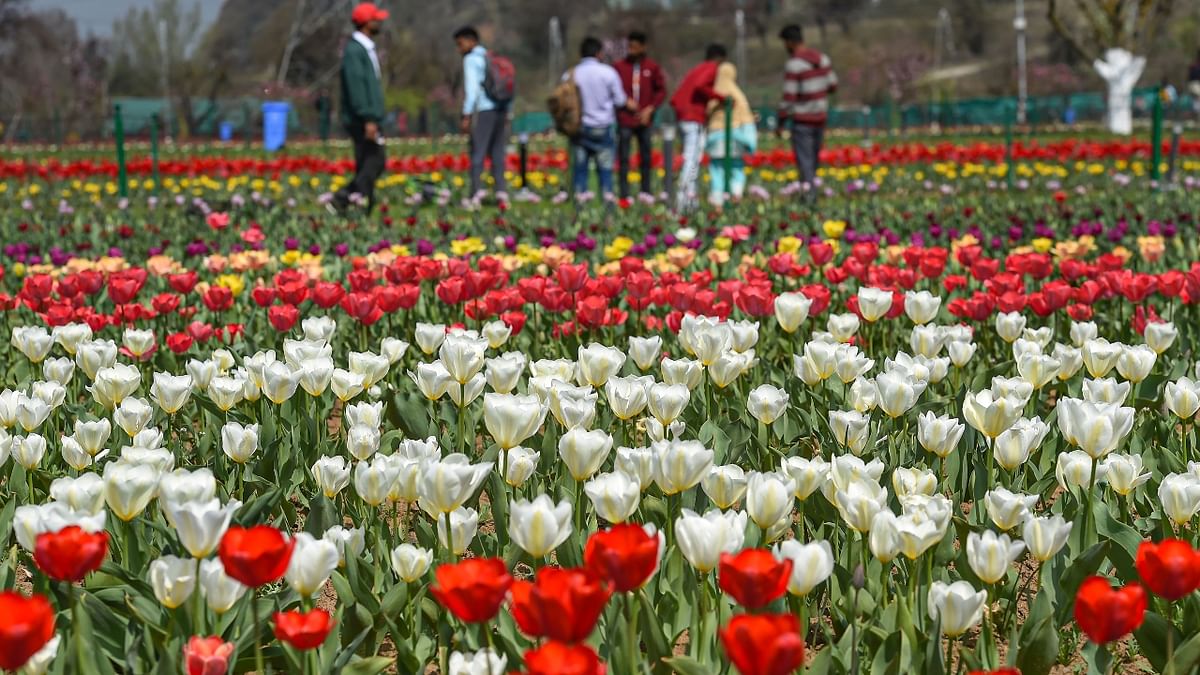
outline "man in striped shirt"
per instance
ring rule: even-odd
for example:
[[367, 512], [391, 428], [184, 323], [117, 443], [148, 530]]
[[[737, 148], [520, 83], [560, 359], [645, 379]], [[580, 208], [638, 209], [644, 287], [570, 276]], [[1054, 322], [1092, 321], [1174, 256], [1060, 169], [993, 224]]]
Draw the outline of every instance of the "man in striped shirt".
[[791, 134], [792, 144], [802, 181], [808, 186], [810, 195], [815, 196], [814, 181], [816, 174], [824, 129], [828, 115], [828, 95], [836, 90], [838, 82], [828, 56], [805, 45], [800, 25], [791, 24], [779, 33], [789, 57], [786, 63], [782, 98], [779, 105], [777, 130], [782, 131], [789, 119], [792, 125]]

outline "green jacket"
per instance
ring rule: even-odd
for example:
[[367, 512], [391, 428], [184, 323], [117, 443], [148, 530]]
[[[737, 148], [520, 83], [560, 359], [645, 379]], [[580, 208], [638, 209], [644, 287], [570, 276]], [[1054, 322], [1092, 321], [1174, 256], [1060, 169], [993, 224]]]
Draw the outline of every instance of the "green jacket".
[[380, 79], [376, 74], [368, 52], [359, 42], [351, 38], [346, 44], [343, 53], [341, 69], [341, 116], [343, 124], [348, 128], [360, 128], [367, 122], [379, 122], [385, 114], [384, 98]]

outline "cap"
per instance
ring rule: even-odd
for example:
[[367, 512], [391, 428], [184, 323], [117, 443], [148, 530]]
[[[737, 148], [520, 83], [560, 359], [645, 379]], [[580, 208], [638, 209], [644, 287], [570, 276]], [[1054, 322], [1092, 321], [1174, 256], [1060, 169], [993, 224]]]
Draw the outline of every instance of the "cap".
[[362, 2], [355, 6], [351, 15], [352, 22], [356, 25], [363, 25], [371, 21], [381, 21], [385, 20], [389, 17], [389, 13], [371, 2]]

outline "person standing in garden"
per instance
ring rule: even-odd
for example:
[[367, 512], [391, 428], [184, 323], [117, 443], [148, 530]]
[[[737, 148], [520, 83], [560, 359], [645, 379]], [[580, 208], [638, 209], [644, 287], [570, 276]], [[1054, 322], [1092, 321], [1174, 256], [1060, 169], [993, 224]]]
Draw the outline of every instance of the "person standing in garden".
[[791, 141], [802, 182], [808, 186], [810, 198], [816, 195], [815, 181], [825, 126], [828, 118], [828, 96], [837, 90], [838, 81], [828, 55], [805, 45], [802, 28], [792, 23], [781, 30], [780, 36], [788, 55], [785, 67], [784, 84], [778, 110], [778, 122], [777, 131], [781, 134], [787, 122], [791, 121]]
[[[746, 179], [743, 156], [755, 152], [757, 145], [757, 132], [753, 112], [745, 95], [737, 84], [737, 69], [733, 63], [726, 62], [719, 65], [715, 88], [716, 93], [725, 98], [728, 103], [723, 105], [714, 100], [709, 103], [710, 112], [707, 133], [707, 150], [709, 157], [710, 193], [709, 202], [718, 208], [723, 206], [726, 196], [739, 201], [745, 191]], [[727, 175], [725, 157], [728, 148], [729, 154], [729, 170]], [[732, 130], [727, 148], [726, 127]]]
[[634, 104], [635, 110], [622, 110], [617, 113], [618, 127], [619, 196], [624, 199], [630, 197], [629, 174], [632, 142], [636, 137], [639, 153], [639, 168], [642, 193], [652, 194], [652, 136], [654, 114], [666, 99], [666, 87], [664, 74], [659, 65], [646, 54], [647, 37], [643, 32], [633, 31], [627, 37], [627, 56], [615, 64], [626, 95]]
[[709, 102], [723, 102], [723, 98], [715, 89], [718, 67], [726, 59], [727, 53], [725, 47], [719, 44], [712, 44], [707, 47], [704, 61], [689, 71], [671, 99], [681, 133], [683, 160], [676, 197], [676, 209], [681, 212], [688, 210], [695, 205], [701, 162], [705, 144], [705, 127], [707, 120]]
[[1188, 69], [1188, 94], [1192, 97], [1193, 109], [1200, 114], [1200, 52], [1198, 52], [1195, 59]]
[[504, 174], [507, 148], [507, 118], [509, 101], [498, 101], [488, 90], [487, 83], [491, 59], [490, 53], [480, 42], [478, 31], [473, 26], [466, 26], [457, 30], [453, 35], [458, 51], [462, 55], [464, 95], [460, 130], [470, 138], [470, 172], [469, 176], [470, 198], [477, 203], [485, 195], [481, 180], [486, 158], [490, 158], [492, 175], [497, 199], [504, 202], [507, 198], [507, 188]]
[[576, 197], [588, 191], [589, 163], [595, 161], [601, 194], [606, 197], [613, 194], [614, 137], [612, 128], [619, 108], [633, 109], [634, 103], [626, 95], [616, 68], [599, 60], [604, 46], [596, 37], [586, 37], [580, 45], [581, 61], [563, 77], [572, 78], [578, 90], [581, 107], [581, 127], [577, 136], [573, 139], [574, 189]]
[[388, 13], [368, 1], [354, 7], [351, 17], [355, 30], [343, 49], [341, 72], [341, 117], [354, 148], [355, 172], [352, 180], [336, 192], [330, 204], [331, 209], [341, 214], [349, 204], [353, 194], [365, 198], [368, 213], [373, 209], [375, 185], [385, 166], [385, 154], [380, 124], [385, 113], [380, 64], [374, 40], [381, 28], [381, 22], [388, 18]]

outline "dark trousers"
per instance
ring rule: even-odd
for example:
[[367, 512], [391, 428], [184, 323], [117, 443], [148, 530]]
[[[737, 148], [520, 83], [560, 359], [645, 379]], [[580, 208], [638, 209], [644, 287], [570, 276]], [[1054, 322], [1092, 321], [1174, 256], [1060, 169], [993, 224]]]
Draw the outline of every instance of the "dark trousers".
[[354, 147], [355, 174], [352, 180], [335, 194], [335, 203], [344, 207], [349, 201], [350, 195], [357, 194], [365, 198], [368, 213], [373, 209], [375, 202], [375, 183], [384, 170], [386, 158], [384, 146], [376, 141], [366, 140], [364, 130], [360, 127], [348, 129]]
[[795, 158], [801, 177], [801, 181], [811, 186], [816, 176], [819, 163], [819, 156], [823, 139], [824, 127], [797, 123], [793, 123], [792, 127], [791, 138]]
[[504, 173], [506, 166], [506, 158], [508, 134], [507, 129], [507, 112], [501, 109], [475, 112], [470, 137], [470, 197], [477, 195], [482, 188], [481, 180], [486, 158], [491, 158], [491, 171], [496, 192], [506, 192], [507, 188]]
[[629, 180], [630, 163], [633, 141], [636, 137], [639, 153], [639, 170], [641, 177], [641, 192], [651, 194], [652, 190], [652, 152], [653, 148], [652, 127], [648, 126], [630, 127], [621, 126], [618, 131], [618, 144], [617, 149], [619, 165], [619, 194], [622, 199], [630, 197]]

